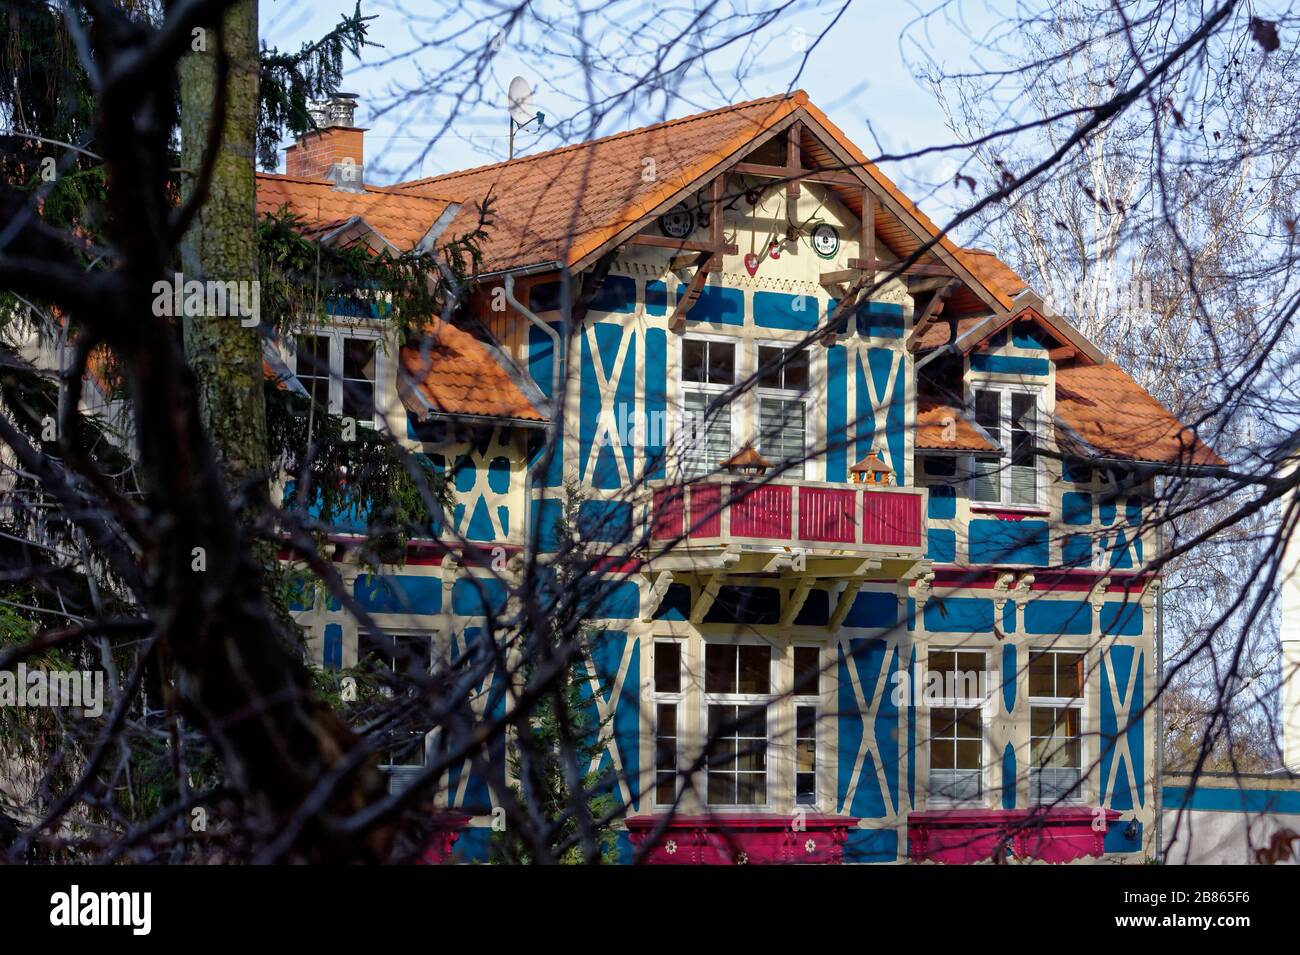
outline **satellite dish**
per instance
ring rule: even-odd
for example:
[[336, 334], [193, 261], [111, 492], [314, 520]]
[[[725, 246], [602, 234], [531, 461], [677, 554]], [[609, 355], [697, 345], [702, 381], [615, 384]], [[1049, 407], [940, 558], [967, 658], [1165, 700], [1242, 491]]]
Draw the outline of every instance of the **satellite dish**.
[[516, 76], [510, 82], [508, 89], [508, 107], [510, 115], [516, 124], [522, 126], [535, 118], [536, 114], [532, 102], [533, 91], [528, 81], [523, 76]]

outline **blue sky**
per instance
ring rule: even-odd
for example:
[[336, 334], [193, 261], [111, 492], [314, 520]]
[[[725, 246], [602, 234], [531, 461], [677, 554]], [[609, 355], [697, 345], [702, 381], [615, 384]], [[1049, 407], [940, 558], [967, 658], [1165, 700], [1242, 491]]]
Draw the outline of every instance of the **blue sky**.
[[[346, 65], [345, 89], [360, 94], [359, 124], [367, 127], [367, 179], [380, 183], [480, 165], [506, 158], [505, 88], [514, 74], [526, 75], [536, 86], [535, 104], [553, 117], [572, 117], [585, 100], [568, 92], [575, 84], [571, 66], [562, 59], [538, 57], [527, 48], [536, 45], [536, 26], [506, 37], [485, 75], [482, 102], [468, 106], [451, 130], [422, 161], [419, 155], [446, 116], [451, 103], [425, 100], [376, 117], [376, 108], [393, 89], [414, 83], [421, 73], [447, 68], [451, 52], [427, 50], [395, 62], [384, 62], [418, 47], [417, 36], [447, 36], [470, 25], [470, 19], [500, 9], [492, 0], [470, 3], [462, 16], [430, 16], [430, 6], [399, 0], [363, 0], [362, 13], [378, 15], [371, 25], [371, 37], [385, 48], [369, 49]], [[1005, 22], [984, 2], [945, 4], [943, 10], [919, 24], [916, 17], [929, 7], [895, 0], [855, 0], [812, 53], [797, 82], [867, 154], [898, 153], [951, 141], [942, 112], [931, 93], [913, 78], [913, 66], [931, 57], [950, 69], [970, 67], [973, 40]], [[756, 37], [743, 53], [752, 59], [743, 84], [685, 82], [679, 102], [647, 104], [606, 122], [600, 132], [607, 133], [752, 98], [784, 92], [793, 81], [801, 55], [839, 10], [841, 3], [799, 3]], [[353, 0], [262, 0], [260, 11], [262, 41], [289, 50], [325, 32], [343, 13], [352, 11]], [[885, 171], [934, 214], [942, 215], [958, 160], [956, 154], [885, 165]], [[580, 1], [542, 4], [541, 12], [570, 18], [573, 5], [585, 6], [611, 18], [598, 24], [611, 51], [628, 38], [619, 36], [615, 22], [645, 18], [649, 5], [615, 6]], [[536, 152], [567, 143], [553, 128], [536, 137], [521, 134], [519, 152]], [[709, 59], [720, 75], [734, 69], [741, 53], [733, 46]], [[730, 7], [764, 8], [773, 5], [760, 0], [731, 0]], [[471, 32], [462, 43], [481, 46], [489, 39], [485, 27], [480, 41]]]

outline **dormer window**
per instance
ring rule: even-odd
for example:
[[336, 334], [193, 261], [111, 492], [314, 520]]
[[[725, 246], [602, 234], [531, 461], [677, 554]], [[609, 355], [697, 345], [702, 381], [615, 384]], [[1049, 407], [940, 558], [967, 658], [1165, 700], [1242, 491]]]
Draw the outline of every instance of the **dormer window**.
[[296, 336], [296, 375], [311, 397], [330, 413], [354, 419], [357, 423], [373, 426], [375, 421], [377, 337], [359, 335], [343, 330], [324, 329]]
[[1043, 482], [1037, 450], [1040, 443], [1039, 391], [1007, 388], [977, 388], [974, 392], [974, 414], [976, 422], [999, 444], [1010, 452], [1008, 458], [976, 456], [971, 481], [971, 500], [976, 502], [1024, 506], [1035, 506], [1042, 503]]

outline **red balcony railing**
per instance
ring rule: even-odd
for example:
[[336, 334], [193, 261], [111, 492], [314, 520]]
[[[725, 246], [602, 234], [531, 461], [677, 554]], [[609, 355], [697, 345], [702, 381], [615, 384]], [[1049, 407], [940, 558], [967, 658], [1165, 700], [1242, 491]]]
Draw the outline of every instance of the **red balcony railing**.
[[775, 481], [754, 482], [739, 478], [720, 478], [685, 484], [662, 485], [654, 490], [652, 537], [654, 541], [684, 540], [687, 545], [740, 542], [765, 542], [810, 549], [882, 552], [921, 552], [924, 548], [924, 489], [903, 487], [886, 488]]

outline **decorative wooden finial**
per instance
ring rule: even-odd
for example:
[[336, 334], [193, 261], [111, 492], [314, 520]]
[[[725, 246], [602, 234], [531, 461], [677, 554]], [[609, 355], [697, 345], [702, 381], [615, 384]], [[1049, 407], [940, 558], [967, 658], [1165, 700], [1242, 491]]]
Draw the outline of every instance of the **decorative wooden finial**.
[[883, 462], [874, 450], [863, 459], [857, 463], [850, 469], [854, 482], [878, 486], [886, 486], [893, 483], [893, 469]]
[[747, 445], [725, 461], [721, 462], [720, 466], [732, 474], [752, 476], [762, 476], [772, 465], [751, 446]]

